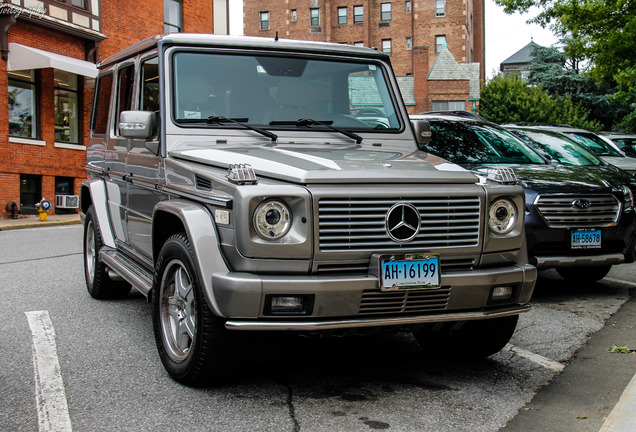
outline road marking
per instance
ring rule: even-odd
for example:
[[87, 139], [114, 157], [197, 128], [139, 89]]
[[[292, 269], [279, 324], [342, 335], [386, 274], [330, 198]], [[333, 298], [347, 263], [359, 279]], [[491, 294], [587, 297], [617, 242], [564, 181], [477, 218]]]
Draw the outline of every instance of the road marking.
[[636, 419], [633, 414], [636, 410], [636, 373], [622, 394], [618, 402], [604, 423], [599, 432], [626, 432], [636, 430]]
[[503, 349], [514, 353], [529, 360], [546, 368], [557, 372], [561, 372], [565, 369], [565, 365], [529, 351], [511, 344], [507, 344]]
[[606, 277], [601, 280], [602, 281], [606, 281], [623, 284], [628, 285], [634, 287], [636, 287], [636, 283], [630, 281], [626, 281], [618, 279], [610, 278]]
[[55, 340], [55, 331], [47, 311], [33, 311], [25, 312], [32, 335], [33, 348], [32, 352], [33, 358], [35, 385], [35, 393], [38, 416], [38, 432], [72, 432], [67, 402], [57, 352]]

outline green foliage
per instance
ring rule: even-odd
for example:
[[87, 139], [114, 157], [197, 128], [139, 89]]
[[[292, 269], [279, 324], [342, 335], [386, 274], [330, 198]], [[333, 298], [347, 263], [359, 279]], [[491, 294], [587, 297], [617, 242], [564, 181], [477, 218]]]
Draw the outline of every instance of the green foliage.
[[615, 343], [613, 343], [611, 347], [605, 350], [611, 353], [618, 353], [622, 354], [627, 353], [631, 353], [636, 352], [628, 347], [630, 346], [620, 346]]
[[592, 130], [600, 130], [600, 123], [589, 120], [587, 111], [581, 107], [573, 103], [569, 96], [558, 96], [552, 97], [540, 86], [529, 85], [519, 77], [508, 77], [496, 76], [482, 88], [480, 100], [480, 114], [489, 120], [497, 123], [538, 124], [568, 124], [572, 126]]
[[530, 20], [550, 29], [556, 34], [564, 38], [564, 52], [567, 59], [575, 59], [576, 70], [581, 61], [589, 66], [589, 72], [600, 86], [618, 87], [615, 93], [610, 94], [610, 101], [623, 103], [628, 109], [628, 114], [623, 117], [619, 112], [615, 113], [614, 123], [619, 123], [622, 128], [636, 132], [636, 83], [634, 67], [636, 63], [636, 0], [494, 0], [508, 13], [529, 11], [531, 7], [539, 7], [540, 13]]
[[533, 53], [533, 61], [530, 66], [530, 73], [528, 81], [532, 84], [540, 85], [547, 91], [550, 96], [555, 97], [562, 95], [569, 95], [573, 103], [587, 110], [589, 118], [601, 124], [603, 130], [616, 130], [621, 119], [629, 113], [629, 106], [612, 97], [616, 89], [608, 85], [600, 85], [587, 73], [575, 68], [573, 60], [567, 60], [567, 56], [557, 49], [537, 46]]

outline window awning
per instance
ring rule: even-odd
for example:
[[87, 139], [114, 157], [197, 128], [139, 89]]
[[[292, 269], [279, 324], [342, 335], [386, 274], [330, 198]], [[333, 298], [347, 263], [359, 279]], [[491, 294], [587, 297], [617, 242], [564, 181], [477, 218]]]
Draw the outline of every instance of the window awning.
[[90, 77], [96, 77], [98, 73], [96, 65], [90, 62], [62, 55], [49, 52], [15, 43], [9, 43], [9, 55], [7, 63], [7, 71], [52, 68]]

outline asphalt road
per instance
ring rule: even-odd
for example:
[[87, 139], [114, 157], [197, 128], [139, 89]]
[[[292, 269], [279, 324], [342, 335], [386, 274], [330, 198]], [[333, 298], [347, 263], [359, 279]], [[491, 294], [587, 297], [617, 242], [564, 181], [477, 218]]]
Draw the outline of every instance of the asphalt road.
[[[430, 362], [409, 335], [383, 335], [355, 338], [322, 340], [269, 334], [241, 335], [241, 359], [229, 373], [227, 383], [213, 388], [198, 389], [185, 387], [171, 380], [164, 370], [156, 352], [149, 306], [137, 292], [120, 301], [96, 301], [86, 293], [82, 263], [82, 229], [81, 225], [0, 231], [0, 309], [3, 319], [0, 334], [0, 431], [54, 430], [38, 423], [38, 411], [44, 408], [38, 395], [50, 389], [36, 386], [36, 377], [58, 375], [70, 430], [77, 431], [365, 431], [373, 430], [405, 431], [497, 431], [525, 408], [538, 391], [565, 369], [574, 355], [629, 298], [629, 291], [636, 280], [636, 265], [616, 266], [604, 281], [581, 286], [569, 286], [553, 272], [542, 273], [534, 297], [532, 311], [521, 316], [518, 328], [508, 348], [484, 361], [443, 363]], [[46, 372], [38, 368], [38, 336], [27, 318], [40, 311], [50, 320], [49, 339], [60, 369]], [[456, 353], [459, 358], [464, 347], [456, 346]]]

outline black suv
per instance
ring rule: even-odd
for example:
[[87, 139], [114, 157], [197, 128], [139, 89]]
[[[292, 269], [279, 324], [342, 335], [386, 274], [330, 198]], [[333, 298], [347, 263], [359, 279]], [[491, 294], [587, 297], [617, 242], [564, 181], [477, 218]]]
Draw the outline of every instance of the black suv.
[[430, 125], [431, 137], [429, 144], [421, 145], [421, 149], [454, 162], [485, 179], [501, 171], [494, 168], [502, 167], [509, 172], [508, 181], [518, 180], [525, 189], [526, 238], [530, 261], [540, 269], [555, 268], [563, 278], [581, 281], [590, 281], [602, 279], [614, 264], [634, 262], [636, 217], [633, 201], [632, 189], [636, 189], [633, 179], [627, 172], [601, 164], [593, 159], [582, 165], [553, 163], [501, 127], [469, 113], [425, 113], [410, 116], [415, 128], [422, 129], [422, 125], [415, 122], [425, 122]]

